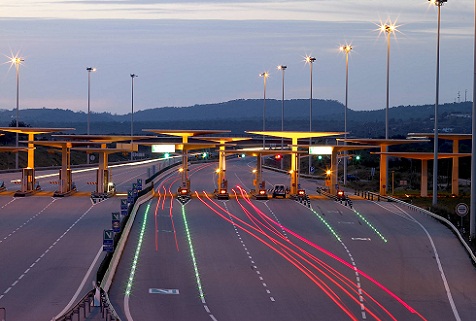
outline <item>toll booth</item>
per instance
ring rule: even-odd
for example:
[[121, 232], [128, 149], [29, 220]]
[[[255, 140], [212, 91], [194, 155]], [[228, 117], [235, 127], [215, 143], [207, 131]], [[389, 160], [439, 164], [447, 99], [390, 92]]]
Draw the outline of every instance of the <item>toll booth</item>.
[[26, 193], [30, 191], [36, 190], [35, 181], [35, 172], [34, 168], [23, 168], [22, 170], [21, 191], [21, 192]]

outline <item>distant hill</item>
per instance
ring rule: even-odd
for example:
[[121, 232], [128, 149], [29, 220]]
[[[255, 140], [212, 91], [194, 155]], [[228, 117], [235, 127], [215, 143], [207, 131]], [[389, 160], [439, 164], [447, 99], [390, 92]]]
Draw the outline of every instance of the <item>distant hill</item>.
[[[234, 100], [222, 103], [198, 105], [187, 107], [167, 107], [142, 110], [134, 113], [134, 131], [139, 135], [144, 128], [177, 129], [226, 129], [235, 134], [242, 134], [244, 130], [262, 130], [263, 99], [249, 99], [247, 100]], [[433, 130], [434, 105], [425, 105], [421, 106], [398, 106], [389, 109], [389, 131], [391, 136], [404, 135], [409, 132], [427, 132]], [[20, 109], [20, 121], [35, 127], [72, 127], [77, 129], [76, 133], [81, 134], [86, 132], [87, 114], [83, 112], [76, 112], [69, 110], [41, 108], [43, 109]], [[314, 99], [313, 104], [313, 131], [344, 131], [344, 105], [337, 101]], [[362, 137], [378, 137], [383, 135], [384, 129], [385, 110], [363, 111], [356, 111], [349, 109], [347, 114], [348, 128], [352, 135]], [[472, 102], [444, 104], [439, 106], [439, 118], [440, 130], [467, 133], [471, 133], [471, 116]], [[122, 115], [92, 112], [90, 116], [92, 134], [130, 134], [130, 114]], [[285, 130], [296, 130], [305, 131], [309, 130], [309, 100], [305, 99], [285, 100], [284, 122]], [[266, 104], [266, 130], [281, 130], [281, 100], [267, 99]], [[5, 127], [15, 118], [16, 110], [0, 110], [0, 126]]]

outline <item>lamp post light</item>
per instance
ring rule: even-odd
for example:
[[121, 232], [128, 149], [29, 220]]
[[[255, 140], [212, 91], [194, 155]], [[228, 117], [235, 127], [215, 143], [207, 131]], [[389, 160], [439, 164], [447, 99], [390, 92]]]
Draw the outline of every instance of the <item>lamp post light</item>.
[[[310, 112], [309, 127], [309, 131], [312, 132], [312, 111], [313, 91], [313, 63], [316, 61], [316, 57], [306, 56], [304, 61], [310, 65]], [[311, 174], [312, 160], [312, 156], [310, 155], [309, 154], [308, 174]], [[312, 138], [309, 138], [309, 145], [311, 146], [312, 142]]]
[[[380, 24], [380, 32], [383, 32], [387, 34], [387, 51], [386, 74], [386, 99], [385, 122], [385, 140], [389, 139], [389, 103], [390, 81], [390, 54], [391, 34], [397, 31], [397, 27], [395, 24], [391, 23]], [[385, 164], [385, 169], [380, 171], [383, 176], [383, 180], [381, 176], [381, 184], [380, 189], [382, 194], [383, 192], [385, 195], [388, 188], [388, 159], [386, 155], [384, 156], [380, 156], [386, 159], [382, 160]], [[388, 147], [385, 147], [385, 152], [388, 152]], [[386, 184], [382, 185], [383, 181]]]
[[[349, 60], [349, 54], [352, 50], [352, 46], [348, 44], [340, 47], [340, 51], [345, 53], [346, 59], [346, 78], [345, 83], [346, 81], [345, 90], [345, 100], [344, 121], [344, 139], [347, 139], [347, 120], [348, 98], [348, 80], [349, 76], [348, 72]], [[345, 187], [347, 180], [347, 151], [344, 151], [344, 174], [343, 183]], [[344, 145], [348, 144], [346, 143], [348, 142], [344, 141]]]
[[[476, 10], [474, 16], [474, 46], [473, 53], [474, 57], [473, 72], [473, 95], [472, 114], [472, 140], [471, 161], [471, 182], [476, 182], [476, 139], [473, 138], [476, 134], [476, 94], [475, 96], [476, 90]], [[470, 191], [470, 240], [473, 241], [476, 237], [476, 184], [471, 184]], [[475, 1], [475, 9], [476, 7], [476, 0]]]
[[[24, 59], [20, 57], [16, 56], [11, 58], [11, 63], [15, 65], [16, 73], [16, 127], [20, 126], [19, 125], [19, 96], [20, 90], [19, 92], [20, 80], [20, 66], [23, 61], [24, 63]], [[19, 165], [18, 153], [15, 153], [15, 169], [18, 169]], [[19, 134], [17, 132], [16, 134], [16, 147], [18, 147], [19, 138]]]
[[[281, 121], [281, 130], [283, 133], [284, 129], [284, 114], [285, 94], [285, 71], [287, 68], [287, 66], [283, 65], [279, 65], [277, 68], [277, 69], [282, 71], [282, 102]], [[281, 150], [283, 150], [284, 146], [284, 139], [282, 136], [281, 141]], [[281, 159], [281, 169], [283, 169], [283, 156]]]
[[[269, 77], [269, 73], [268, 72], [264, 72], [258, 75], [263, 78], [263, 116], [262, 125], [262, 129], [264, 132], [266, 127], [265, 124], [266, 104], [266, 92], [267, 78]], [[265, 135], [263, 135], [263, 151], [265, 148]]]
[[437, 35], [436, 70], [436, 94], [435, 101], [434, 124], [434, 151], [433, 174], [433, 188], [432, 205], [435, 206], [437, 205], [438, 184], [437, 180], [438, 176], [438, 116], [439, 94], [439, 74], [440, 52], [440, 31], [441, 11], [441, 7], [448, 0], [428, 0], [438, 8], [437, 21]]
[[[92, 67], [87, 67], [86, 69], [88, 73], [88, 79], [87, 98], [87, 135], [90, 135], [90, 82], [91, 76], [90, 78], [91, 72], [96, 72], [96, 68]], [[89, 164], [89, 156], [87, 153], [87, 164]]]
[[131, 80], [131, 162], [133, 159], [133, 124], [134, 106], [134, 78], [138, 77], [138, 75], [136, 74], [130, 74]]
[[388, 122], [389, 102], [389, 98], [390, 76], [390, 46], [391, 40], [390, 42], [390, 37], [393, 32], [395, 32], [397, 27], [393, 24], [389, 23], [391, 24], [381, 24], [380, 26], [380, 30], [381, 32], [385, 32], [387, 35], [387, 52], [386, 75], [386, 101], [385, 124], [385, 139], [388, 139]]

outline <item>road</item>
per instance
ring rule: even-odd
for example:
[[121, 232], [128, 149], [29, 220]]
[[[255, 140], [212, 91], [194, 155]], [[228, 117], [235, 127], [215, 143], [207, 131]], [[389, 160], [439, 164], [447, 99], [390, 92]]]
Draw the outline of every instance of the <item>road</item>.
[[[195, 165], [189, 169], [194, 196], [185, 206], [169, 195], [178, 188], [178, 173], [164, 178], [158, 190], [161, 194], [140, 207], [110, 292], [111, 301], [123, 320], [394, 320], [473, 320], [476, 309], [476, 272], [463, 248], [449, 230], [432, 218], [391, 203], [353, 199], [353, 208], [318, 196], [311, 199], [310, 206], [288, 199], [274, 199], [258, 201], [248, 197], [247, 192], [251, 189], [253, 161], [247, 158], [229, 161], [227, 168], [227, 177], [232, 194], [229, 201], [218, 201], [209, 195], [216, 187], [215, 164]], [[268, 187], [278, 183], [287, 183], [288, 177], [282, 174], [264, 171]], [[302, 180], [302, 187], [314, 195], [317, 182]]]
[[[7, 182], [8, 191], [0, 193], [0, 308], [6, 308], [8, 321], [37, 320], [49, 321], [68, 306], [75, 303], [87, 292], [93, 288], [92, 283], [95, 279], [98, 267], [104, 256], [102, 249], [102, 230], [111, 228], [111, 212], [120, 212], [120, 198], [125, 196], [113, 197], [95, 204], [88, 195], [96, 187], [87, 183], [95, 179], [95, 170], [78, 172], [72, 175], [80, 191], [71, 197], [55, 198], [51, 196], [56, 186], [44, 183], [42, 192], [30, 197], [13, 197], [13, 192], [18, 187], [9, 182], [19, 173], [2, 174], [1, 179]], [[127, 191], [138, 178], [146, 179], [148, 170], [156, 162], [111, 168], [112, 176], [119, 190]], [[41, 177], [51, 173], [38, 171], [36, 175]], [[41, 182], [50, 178], [40, 178]]]

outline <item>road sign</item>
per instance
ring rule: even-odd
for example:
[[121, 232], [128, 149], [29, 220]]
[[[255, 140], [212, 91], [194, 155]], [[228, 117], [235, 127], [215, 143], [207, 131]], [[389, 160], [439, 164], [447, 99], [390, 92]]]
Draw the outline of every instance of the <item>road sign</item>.
[[114, 231], [109, 229], [108, 230], [104, 230], [103, 237], [103, 245], [106, 245], [113, 244], [114, 238]]
[[310, 168], [310, 172], [313, 173], [314, 173], [315, 169], [315, 167], [311, 166]]
[[121, 199], [120, 202], [121, 200], [121, 204], [120, 206], [121, 210], [125, 210], [123, 209], [127, 210], [128, 208], [128, 204], [127, 199]]
[[112, 230], [116, 233], [120, 232], [120, 218], [121, 220], [120, 212], [113, 212], [112, 215]]
[[466, 216], [469, 210], [468, 206], [464, 203], [460, 203], [456, 205], [455, 210], [456, 214], [462, 217]]
[[142, 179], [137, 179], [137, 188], [138, 190], [142, 190]]
[[179, 294], [179, 290], [177, 289], [164, 289], [154, 288], [150, 288], [149, 291], [150, 294], [158, 294], [173, 295], [177, 295]]

